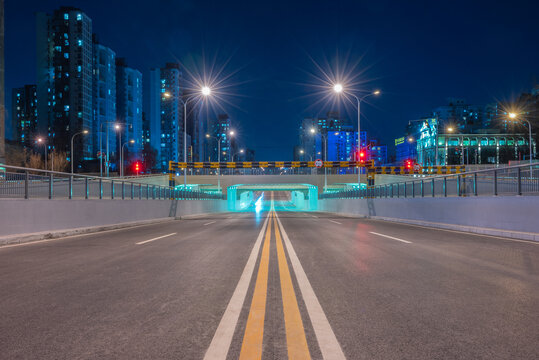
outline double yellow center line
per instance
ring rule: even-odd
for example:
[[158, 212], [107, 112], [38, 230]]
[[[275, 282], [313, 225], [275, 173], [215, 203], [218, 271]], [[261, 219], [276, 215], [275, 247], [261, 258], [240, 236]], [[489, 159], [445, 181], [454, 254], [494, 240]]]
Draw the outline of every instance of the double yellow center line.
[[269, 215], [270, 219], [266, 232], [252, 301], [247, 321], [240, 354], [240, 360], [261, 359], [263, 350], [263, 337], [266, 306], [270, 251], [272, 224], [275, 231], [276, 246], [281, 288], [288, 354], [288, 359], [311, 359], [308, 347], [303, 324], [286, 257], [280, 232], [274, 212], [270, 211]]

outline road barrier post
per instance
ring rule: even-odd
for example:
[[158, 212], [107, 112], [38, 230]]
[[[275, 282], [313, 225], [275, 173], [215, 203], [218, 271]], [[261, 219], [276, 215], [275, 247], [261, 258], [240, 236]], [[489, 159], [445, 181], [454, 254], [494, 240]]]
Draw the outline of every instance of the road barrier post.
[[73, 185], [73, 177], [71, 174], [69, 177], [69, 181], [68, 198], [71, 199], [72, 199]]
[[49, 199], [52, 199], [53, 197], [53, 181], [54, 183], [53, 173], [50, 173], [49, 176]]
[[29, 199], [29, 172], [27, 171], [25, 171], [25, 199]]

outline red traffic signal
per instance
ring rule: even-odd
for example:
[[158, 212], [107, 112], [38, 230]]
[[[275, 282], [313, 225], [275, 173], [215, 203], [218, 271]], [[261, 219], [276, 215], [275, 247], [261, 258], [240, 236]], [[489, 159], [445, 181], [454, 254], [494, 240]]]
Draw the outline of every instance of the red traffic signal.
[[137, 163], [135, 163], [135, 171], [137, 171], [137, 173], [140, 169], [140, 165], [137, 161]]
[[415, 161], [411, 159], [407, 160], [405, 160], [405, 168], [408, 169], [413, 169], [415, 164]]

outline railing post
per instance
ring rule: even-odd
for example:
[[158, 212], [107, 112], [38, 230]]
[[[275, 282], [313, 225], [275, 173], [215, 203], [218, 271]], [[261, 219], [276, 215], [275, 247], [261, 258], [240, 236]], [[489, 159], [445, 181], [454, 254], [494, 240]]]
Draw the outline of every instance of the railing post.
[[494, 195], [497, 196], [498, 194], [497, 177], [497, 171], [495, 168], [494, 173], [494, 182], [493, 186], [494, 188], [493, 192], [494, 190]]
[[142, 198], [142, 184], [139, 183], [139, 200], [143, 199]]
[[415, 198], [415, 181], [412, 181], [412, 198]]
[[478, 196], [477, 178], [477, 173], [474, 173], [474, 196]]
[[400, 196], [400, 184], [398, 183], [396, 184], [397, 190], [397, 198], [401, 197]]
[[69, 190], [68, 195], [69, 199], [72, 199], [73, 185], [73, 177], [71, 174], [69, 177]]
[[103, 195], [103, 187], [102, 178], [99, 178], [99, 199], [102, 199]]
[[27, 171], [25, 171], [25, 199], [29, 199], [29, 172]]
[[518, 195], [522, 195], [522, 180], [521, 167], [517, 168], [517, 193]]
[[149, 184], [147, 184], [146, 187], [146, 198], [148, 201], [149, 197]]
[[114, 199], [114, 180], [111, 180], [111, 199]]
[[443, 183], [443, 187], [444, 197], [447, 197], [447, 177], [444, 177]]
[[125, 198], [125, 183], [126, 182], [122, 181], [122, 200], [126, 199]]
[[156, 193], [155, 190], [155, 185], [152, 185], [152, 199], [155, 200]]
[[89, 178], [87, 177], [85, 177], [85, 199], [88, 199], [89, 197]]
[[53, 197], [53, 183], [54, 179], [53, 177], [53, 173], [50, 173], [49, 176], [49, 199], [52, 199]]
[[420, 186], [421, 188], [421, 197], [424, 197], [424, 180], [421, 180]]
[[405, 182], [403, 183], [404, 189], [404, 196], [406, 199], [407, 195], [407, 182]]
[[457, 179], [456, 186], [457, 196], [461, 197], [460, 186], [460, 175], [457, 175]]
[[431, 189], [432, 197], [435, 197], [435, 181], [433, 177], [431, 180]]
[[131, 183], [131, 200], [135, 199], [134, 198], [134, 185], [135, 184]]

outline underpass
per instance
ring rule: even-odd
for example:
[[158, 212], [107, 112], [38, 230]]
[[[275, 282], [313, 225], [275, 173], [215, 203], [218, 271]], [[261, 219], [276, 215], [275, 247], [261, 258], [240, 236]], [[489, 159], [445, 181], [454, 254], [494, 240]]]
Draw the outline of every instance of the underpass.
[[8, 358], [243, 359], [334, 359], [537, 358], [539, 282], [539, 243], [432, 229], [318, 212], [285, 211], [293, 205], [287, 192], [264, 192], [261, 211], [210, 214], [177, 221], [23, 244], [0, 247], [1, 324], [2, 356]]
[[[398, 182], [369, 188], [322, 194], [314, 184], [287, 182], [285, 176], [278, 182], [236, 183], [227, 187], [227, 199], [166, 187], [144, 194], [141, 199], [126, 192], [124, 198], [107, 193], [108, 199], [84, 198], [84, 186], [73, 187], [73, 197], [47, 199], [46, 189], [42, 198], [12, 198], [0, 200], [3, 217], [0, 229], [15, 228], [18, 217], [27, 229], [54, 221], [58, 227], [81, 220], [107, 223], [123, 223], [121, 227], [0, 246], [0, 302], [2, 358], [249, 359], [428, 359], [513, 358], [530, 359], [539, 357], [535, 339], [539, 337], [537, 305], [539, 301], [539, 242], [501, 236], [470, 233], [472, 226], [483, 223], [517, 233], [511, 226], [536, 236], [536, 196], [518, 196], [519, 178], [506, 169], [476, 177], [471, 173], [452, 178], [414, 178], [415, 184]], [[466, 232], [402, 223], [405, 219], [437, 219], [447, 224], [470, 222]], [[536, 175], [520, 172], [520, 189], [523, 195], [535, 195]], [[494, 178], [511, 196], [493, 196]], [[160, 221], [153, 223], [126, 223], [144, 217]], [[445, 197], [440, 183], [451, 189]], [[428, 192], [431, 179], [435, 181], [432, 194]], [[116, 191], [131, 188], [120, 183]], [[310, 206], [311, 199], [317, 199], [316, 209]], [[471, 189], [479, 183], [477, 196]], [[378, 220], [386, 214], [392, 221]]]

